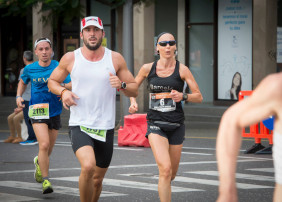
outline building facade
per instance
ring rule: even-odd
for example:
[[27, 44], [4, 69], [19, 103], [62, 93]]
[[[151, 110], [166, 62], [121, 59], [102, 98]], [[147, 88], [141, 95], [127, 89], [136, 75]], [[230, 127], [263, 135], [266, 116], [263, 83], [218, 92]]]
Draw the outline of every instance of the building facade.
[[[279, 6], [280, 0], [161, 0], [151, 1], [146, 5], [137, 1], [127, 0], [133, 2], [132, 12], [133, 24], [124, 24], [123, 6], [115, 7], [106, 1], [96, 1], [80, 0], [86, 6], [85, 15], [97, 15], [103, 20], [106, 36], [102, 44], [113, 50], [123, 53], [123, 26], [133, 27], [133, 40], [128, 42], [133, 44], [134, 61], [133, 63], [135, 76], [142, 65], [158, 59], [155, 50], [155, 40], [160, 32], [171, 32], [176, 37], [178, 53], [177, 60], [189, 67], [199, 86], [204, 98], [203, 102], [212, 105], [231, 105], [236, 99], [229, 94], [232, 87], [234, 75], [239, 71], [241, 90], [253, 90], [265, 75], [279, 71], [280, 62], [276, 60], [277, 44], [277, 29], [278, 25], [277, 18], [282, 11]], [[38, 37], [45, 36], [51, 38], [54, 42], [55, 59], [59, 60], [65, 52], [73, 50], [81, 45], [79, 34], [80, 21], [79, 17], [73, 21], [72, 25], [66, 25], [62, 24], [60, 33], [52, 27], [51, 23], [46, 25], [41, 22], [41, 15], [34, 7], [31, 15], [28, 19], [26, 30], [33, 30], [26, 33], [20, 45], [14, 45], [19, 52], [16, 57], [14, 53], [10, 53], [11, 45], [7, 39], [9, 33], [4, 32], [4, 26], [1, 21], [0, 30], [1, 43], [0, 47], [1, 73], [1, 96], [8, 96], [15, 95], [16, 83], [9, 75], [9, 71], [14, 68], [19, 71], [21, 65], [12, 66], [9, 58], [13, 56], [20, 60], [22, 51], [31, 47], [33, 43]], [[146, 111], [148, 104], [147, 86], [145, 82], [139, 89], [138, 101], [140, 105], [140, 112]], [[17, 43], [17, 35], [10, 41]]]

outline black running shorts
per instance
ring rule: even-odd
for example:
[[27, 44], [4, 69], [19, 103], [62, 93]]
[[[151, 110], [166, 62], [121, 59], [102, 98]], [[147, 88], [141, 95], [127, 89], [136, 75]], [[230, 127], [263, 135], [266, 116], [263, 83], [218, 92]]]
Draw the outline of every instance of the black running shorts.
[[170, 145], [179, 145], [183, 144], [185, 137], [185, 125], [183, 124], [179, 124], [179, 127], [177, 127], [174, 129], [168, 129], [167, 127], [163, 127], [159, 125], [153, 124], [155, 123], [151, 121], [147, 121], [147, 131], [146, 136], [148, 139], [149, 134], [153, 133], [161, 136], [167, 138]]
[[30, 118], [30, 122], [33, 124], [34, 123], [43, 123], [47, 124], [49, 129], [51, 130], [53, 129], [58, 130], [62, 127], [61, 122], [60, 115], [56, 115], [58, 116], [51, 117], [48, 119], [34, 119]]
[[106, 137], [106, 142], [99, 141], [92, 138], [88, 135], [80, 130], [80, 126], [70, 126], [69, 129], [69, 135], [74, 153], [80, 148], [87, 145], [92, 146], [94, 150], [96, 161], [96, 166], [100, 167], [101, 168], [105, 168], [109, 167], [112, 157], [113, 151], [113, 147], [114, 129], [107, 130]]

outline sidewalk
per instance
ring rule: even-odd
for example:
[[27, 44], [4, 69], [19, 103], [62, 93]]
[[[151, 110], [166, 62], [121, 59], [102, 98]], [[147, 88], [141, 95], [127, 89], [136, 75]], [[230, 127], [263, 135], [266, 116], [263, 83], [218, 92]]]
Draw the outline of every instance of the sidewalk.
[[[186, 128], [186, 136], [191, 137], [216, 137], [218, 123], [214, 124], [213, 123], [213, 127], [204, 127], [199, 124], [199, 122], [194, 122], [190, 119], [195, 119], [194, 117], [196, 116], [198, 112], [196, 110], [194, 113], [195, 107], [193, 106], [185, 105], [184, 109], [185, 113], [185, 115], [191, 116], [191, 118], [190, 118], [186, 116], [186, 122], [185, 120]], [[0, 97], [0, 131], [7, 131], [8, 133], [9, 127], [8, 129], [7, 118], [10, 113], [11, 114], [16, 106], [16, 102], [14, 97]], [[63, 110], [61, 116], [62, 125], [62, 129], [60, 129], [59, 133], [68, 133], [68, 129], [69, 111], [63, 108]], [[116, 125], [118, 124], [120, 117], [120, 103], [119, 98], [117, 98], [116, 105]], [[208, 109], [212, 107], [210, 106], [203, 105], [202, 111], [207, 111]], [[218, 113], [217, 123], [219, 120], [222, 112]], [[200, 106], [202, 105], [197, 105]], [[218, 109], [213, 109], [216, 110]], [[221, 110], [222, 111], [225, 109]]]

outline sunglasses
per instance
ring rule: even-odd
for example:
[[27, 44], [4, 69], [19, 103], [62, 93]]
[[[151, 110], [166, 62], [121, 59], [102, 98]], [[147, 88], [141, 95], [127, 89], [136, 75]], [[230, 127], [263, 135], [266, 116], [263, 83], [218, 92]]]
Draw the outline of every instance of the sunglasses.
[[168, 43], [170, 45], [168, 46], [173, 46], [177, 43], [176, 42], [175, 40], [170, 40], [172, 41], [161, 41], [157, 43], [161, 46], [167, 46]]

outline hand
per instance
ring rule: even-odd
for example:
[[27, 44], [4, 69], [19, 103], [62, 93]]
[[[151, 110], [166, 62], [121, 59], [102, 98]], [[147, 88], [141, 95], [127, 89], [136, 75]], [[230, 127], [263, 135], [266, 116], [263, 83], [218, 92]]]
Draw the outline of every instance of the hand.
[[175, 100], [173, 101], [178, 102], [182, 101], [183, 97], [183, 93], [181, 93], [175, 90], [171, 90], [170, 96], [171, 94], [172, 100]]
[[68, 90], [65, 90], [67, 91], [63, 93], [62, 98], [63, 105], [65, 109], [69, 110], [69, 107], [74, 105], [75, 106], [78, 104], [75, 101], [75, 99], [79, 99], [79, 97], [75, 94], [72, 92]]
[[236, 93], [235, 88], [231, 88], [233, 89], [230, 89], [231, 94], [233, 94], [234, 99], [237, 99], [237, 97]]
[[16, 103], [19, 108], [23, 108], [26, 106], [23, 104], [24, 100], [22, 97], [18, 97], [16, 100]]
[[133, 114], [134, 113], [137, 111], [138, 111], [138, 104], [136, 102], [132, 102], [129, 108], [129, 113]]
[[111, 73], [108, 74], [110, 75], [109, 79], [111, 86], [114, 88], [120, 89], [121, 87], [121, 82], [119, 78]]
[[23, 110], [23, 108], [15, 108], [14, 111], [15, 114], [17, 114]]

